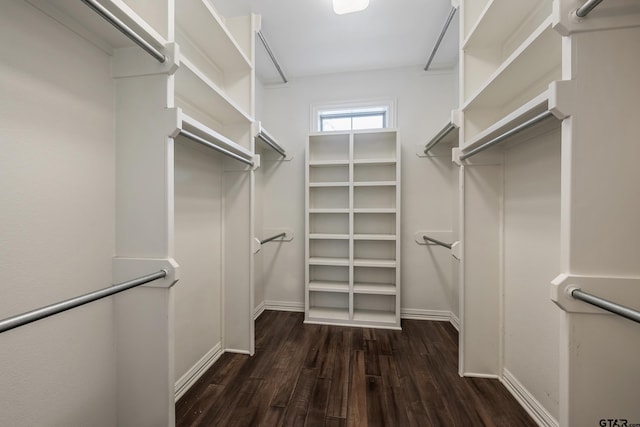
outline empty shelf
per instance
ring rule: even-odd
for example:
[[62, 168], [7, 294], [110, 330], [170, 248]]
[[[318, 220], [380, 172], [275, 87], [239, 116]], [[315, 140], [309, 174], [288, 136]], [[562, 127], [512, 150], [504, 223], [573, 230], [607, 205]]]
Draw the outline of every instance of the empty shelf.
[[327, 187], [347, 187], [349, 186], [349, 182], [317, 182], [313, 183], [310, 183], [309, 186], [310, 188]]
[[375, 322], [395, 324], [396, 322], [396, 317], [393, 311], [364, 310], [361, 309], [355, 309], [354, 312], [353, 321], [371, 322]]
[[342, 320], [349, 320], [349, 312], [347, 308], [341, 308], [319, 307], [309, 307], [309, 319], [319, 319]]
[[354, 182], [353, 186], [358, 187], [368, 187], [389, 186], [396, 186], [396, 181], [361, 181], [357, 182]]
[[320, 292], [340, 292], [345, 293], [349, 292], [349, 284], [346, 282], [324, 281], [309, 281], [309, 291]]
[[375, 240], [386, 241], [395, 241], [396, 239], [396, 235], [392, 234], [355, 234], [354, 236], [354, 240], [370, 240], [377, 241]]
[[368, 294], [385, 295], [396, 295], [396, 286], [393, 284], [364, 283], [355, 283], [353, 287], [353, 292], [356, 293]]
[[317, 257], [310, 257], [309, 260], [309, 265], [317, 265], [340, 266], [349, 266], [349, 258], [339, 258]]
[[348, 240], [350, 235], [346, 234], [338, 234], [316, 233], [310, 233], [309, 235], [309, 239], [316, 240], [320, 240], [324, 239], [329, 240]]
[[362, 258], [360, 259], [354, 259], [353, 265], [359, 267], [373, 267], [392, 268], [396, 267], [396, 260], [376, 259], [366, 259]]

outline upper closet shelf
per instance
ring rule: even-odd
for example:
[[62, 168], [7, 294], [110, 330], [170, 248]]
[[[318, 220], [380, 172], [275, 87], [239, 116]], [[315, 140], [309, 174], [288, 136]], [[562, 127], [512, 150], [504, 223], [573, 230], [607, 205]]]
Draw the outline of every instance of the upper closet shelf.
[[[133, 41], [110, 23], [93, 8], [103, 9], [122, 23], [153, 48], [161, 52], [167, 41], [165, 28], [154, 28], [122, 0], [81, 0], [26, 0], [31, 4], [56, 20], [87, 39], [111, 55], [114, 49], [137, 46]], [[148, 17], [153, 15], [150, 10], [138, 10]], [[95, 2], [95, 6], [88, 6]], [[136, 2], [135, 6], [141, 7]], [[157, 30], [162, 31], [163, 36]]]
[[511, 35], [515, 33], [524, 21], [535, 12], [536, 9], [540, 6], [539, 2], [528, 0], [491, 0], [486, 6], [473, 27], [464, 40], [462, 49], [485, 48], [489, 46], [500, 44], [509, 39]]
[[459, 110], [452, 110], [451, 114], [451, 118], [449, 122], [439, 130], [435, 136], [427, 143], [424, 150], [424, 154], [426, 154], [437, 145], [441, 143], [456, 143], [458, 140], [460, 123], [460, 119]]
[[253, 156], [250, 151], [210, 128], [184, 113], [179, 109], [177, 109], [178, 121], [178, 136], [181, 135], [214, 149], [215, 150], [248, 164], [253, 163]]
[[270, 147], [275, 151], [282, 157], [287, 157], [286, 150], [280, 145], [276, 141], [262, 126], [261, 121], [256, 121], [253, 125], [253, 130], [254, 138], [259, 141], [263, 142]]
[[231, 99], [227, 96], [225, 92], [206, 76], [186, 58], [182, 57], [180, 66], [175, 74], [176, 104], [192, 115], [196, 116], [207, 125], [212, 128], [233, 124], [248, 124], [252, 122], [252, 118]]
[[529, 36], [475, 92], [464, 105], [462, 109], [497, 107], [510, 104], [520, 93], [514, 95], [514, 88], [524, 88], [527, 93], [532, 91], [539, 93], [553, 80], [559, 80], [561, 76], [561, 48], [560, 35], [551, 28], [551, 17], [549, 17]]
[[[462, 147], [466, 153], [517, 127], [546, 111], [549, 111], [549, 96], [551, 89], [549, 89], [502, 118], [471, 139]], [[557, 126], [558, 120], [549, 121], [551, 126]]]
[[226, 26], [223, 20], [207, 0], [177, 0], [175, 5], [176, 21], [176, 40], [185, 55], [197, 62], [195, 58], [199, 58], [203, 61], [208, 61], [224, 74], [239, 72], [250, 72], [252, 65], [246, 54], [242, 50]]

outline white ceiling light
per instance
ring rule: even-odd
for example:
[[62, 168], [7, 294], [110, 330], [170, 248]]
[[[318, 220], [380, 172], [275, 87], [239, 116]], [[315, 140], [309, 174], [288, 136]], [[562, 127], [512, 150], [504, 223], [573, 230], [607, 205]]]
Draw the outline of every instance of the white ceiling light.
[[335, 13], [340, 15], [355, 12], [361, 11], [367, 8], [369, 4], [369, 0], [333, 0], [333, 8]]

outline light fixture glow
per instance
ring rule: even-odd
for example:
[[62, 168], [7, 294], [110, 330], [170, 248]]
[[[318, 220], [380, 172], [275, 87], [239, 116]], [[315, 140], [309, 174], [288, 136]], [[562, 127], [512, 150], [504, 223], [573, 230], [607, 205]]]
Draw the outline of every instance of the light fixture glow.
[[355, 12], [361, 11], [367, 8], [369, 4], [369, 0], [333, 0], [333, 8], [335, 13], [340, 15]]

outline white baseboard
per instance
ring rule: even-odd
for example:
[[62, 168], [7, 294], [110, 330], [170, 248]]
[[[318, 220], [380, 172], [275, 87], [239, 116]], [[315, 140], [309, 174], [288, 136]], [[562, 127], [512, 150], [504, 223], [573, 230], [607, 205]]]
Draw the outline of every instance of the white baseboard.
[[264, 312], [265, 308], [265, 302], [263, 301], [255, 308], [254, 313], [254, 320], [255, 320]]
[[459, 332], [460, 330], [460, 321], [458, 317], [452, 311], [450, 314], [450, 318], [449, 320], [453, 327]]
[[224, 352], [221, 347], [221, 343], [217, 343], [214, 347], [207, 352], [204, 356], [175, 383], [175, 401], [177, 402], [179, 398], [183, 396], [204, 373], [217, 361]]
[[283, 311], [300, 312], [304, 312], [304, 303], [299, 302], [281, 301], [264, 301], [264, 309], [267, 310]]
[[246, 350], [244, 350], [228, 348], [229, 349], [225, 349], [224, 353], [232, 353], [239, 354], [250, 355], [250, 352]]
[[443, 310], [435, 310], [413, 309], [401, 309], [401, 314], [400, 312], [401, 319], [418, 320], [445, 321], [450, 321], [450, 312]]
[[[417, 320], [446, 321], [450, 322], [455, 329], [459, 331], [460, 329], [460, 321], [458, 317], [450, 311], [442, 310], [407, 309], [406, 309], [401, 309], [401, 319]], [[256, 319], [261, 315], [264, 310], [304, 312], [304, 303], [285, 301], [265, 301], [255, 308], [254, 319]]]
[[515, 377], [515, 376], [506, 369], [503, 369], [503, 374], [500, 380], [507, 389], [530, 415], [539, 426], [544, 427], [557, 427], [559, 426], [558, 422]]
[[463, 377], [477, 378], [492, 379], [500, 379], [498, 375], [496, 374], [487, 374], [481, 373], [467, 372], [463, 372]]

